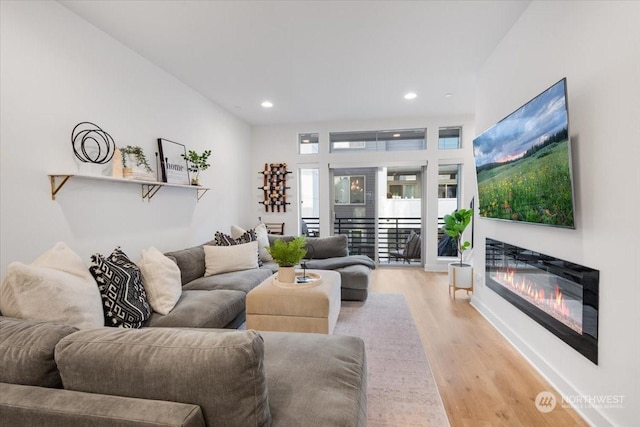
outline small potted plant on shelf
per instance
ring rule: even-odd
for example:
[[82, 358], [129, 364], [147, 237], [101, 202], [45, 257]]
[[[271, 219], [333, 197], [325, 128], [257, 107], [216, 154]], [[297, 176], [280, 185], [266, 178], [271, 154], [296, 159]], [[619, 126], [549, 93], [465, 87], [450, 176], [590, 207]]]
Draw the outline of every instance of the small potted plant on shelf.
[[291, 283], [295, 283], [295, 266], [299, 264], [308, 251], [305, 248], [306, 240], [306, 236], [301, 236], [287, 242], [281, 239], [276, 239], [272, 245], [266, 248], [273, 259], [279, 266], [278, 273], [278, 279], [280, 282]]
[[[119, 149], [121, 153], [121, 158], [123, 170], [123, 177], [132, 179], [139, 178], [149, 178], [149, 174], [152, 174], [153, 171], [149, 164], [143, 151], [140, 146], [131, 146], [130, 145]], [[136, 172], [134, 170], [133, 163], [135, 163], [135, 167], [144, 169], [144, 173]]]
[[210, 164], [206, 162], [211, 154], [211, 150], [206, 150], [200, 155], [195, 151], [189, 150], [187, 155], [181, 155], [188, 162], [188, 170], [196, 175], [191, 176], [191, 185], [199, 185], [199, 172], [208, 169], [210, 166]]
[[454, 262], [449, 264], [449, 286], [454, 288], [454, 296], [456, 288], [470, 289], [473, 285], [473, 273], [471, 265], [463, 263], [463, 252], [471, 247], [470, 241], [463, 241], [463, 234], [466, 228], [471, 222], [473, 215], [473, 210], [469, 209], [459, 209], [446, 216], [445, 214], [443, 232], [455, 240], [457, 251], [460, 257], [459, 262]]

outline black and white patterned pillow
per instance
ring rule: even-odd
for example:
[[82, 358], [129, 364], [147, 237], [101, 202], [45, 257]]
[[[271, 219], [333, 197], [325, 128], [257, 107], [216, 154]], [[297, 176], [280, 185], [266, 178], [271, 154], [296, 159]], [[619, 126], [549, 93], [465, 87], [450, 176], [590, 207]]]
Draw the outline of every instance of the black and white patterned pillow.
[[118, 246], [107, 258], [98, 253], [91, 257], [92, 264], [89, 270], [97, 282], [102, 299], [106, 326], [130, 328], [140, 328], [149, 317], [151, 313], [143, 283], [142, 275], [139, 269]]
[[[231, 246], [235, 245], [248, 243], [253, 241], [257, 241], [257, 236], [254, 230], [252, 229], [246, 231], [239, 237], [235, 239], [231, 236], [221, 232], [216, 232], [214, 240], [216, 246]], [[257, 255], [258, 263], [259, 267], [263, 266], [263, 263], [258, 254]]]

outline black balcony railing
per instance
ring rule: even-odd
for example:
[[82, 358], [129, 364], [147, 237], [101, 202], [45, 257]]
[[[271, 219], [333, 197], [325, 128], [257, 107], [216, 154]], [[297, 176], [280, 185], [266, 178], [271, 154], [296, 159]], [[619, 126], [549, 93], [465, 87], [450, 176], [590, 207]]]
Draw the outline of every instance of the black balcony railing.
[[[360, 254], [367, 255], [373, 259], [377, 259], [381, 264], [401, 260], [397, 255], [404, 246], [412, 230], [421, 235], [421, 229], [422, 219], [417, 217], [402, 218], [390, 217], [380, 217], [377, 222], [378, 241], [376, 246], [376, 218], [335, 218], [333, 230], [334, 235], [343, 234], [348, 237], [348, 248], [350, 254]], [[306, 223], [310, 236], [319, 236], [319, 218], [311, 217], [306, 217], [302, 220]], [[443, 218], [438, 218], [438, 243], [443, 239], [444, 234], [442, 230]], [[442, 256], [455, 256], [455, 253], [443, 253]], [[414, 260], [419, 261], [419, 257]]]

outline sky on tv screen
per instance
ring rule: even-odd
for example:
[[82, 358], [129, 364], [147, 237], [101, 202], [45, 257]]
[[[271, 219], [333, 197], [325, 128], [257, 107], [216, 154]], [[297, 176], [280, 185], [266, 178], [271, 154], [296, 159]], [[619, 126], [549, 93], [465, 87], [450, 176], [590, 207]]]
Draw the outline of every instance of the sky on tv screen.
[[567, 114], [565, 94], [565, 80], [563, 79], [553, 86], [477, 137], [473, 142], [476, 167], [492, 163], [501, 163], [519, 158], [531, 147], [542, 142], [548, 137], [567, 127]]

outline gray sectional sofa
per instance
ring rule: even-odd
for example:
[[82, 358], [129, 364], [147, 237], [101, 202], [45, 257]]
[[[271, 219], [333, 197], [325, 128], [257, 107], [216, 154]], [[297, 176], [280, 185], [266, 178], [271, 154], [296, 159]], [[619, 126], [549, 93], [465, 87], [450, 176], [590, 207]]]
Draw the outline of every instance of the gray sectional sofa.
[[[176, 262], [181, 272], [182, 294], [174, 309], [169, 314], [164, 315], [154, 312], [144, 326], [153, 327], [231, 328], [239, 327], [245, 321], [245, 299], [248, 292], [277, 271], [278, 265], [272, 262], [265, 263], [261, 268], [224, 273], [205, 277], [205, 257], [203, 245], [170, 252], [164, 254]], [[307, 238], [308, 253], [307, 268], [335, 270], [341, 274], [341, 291], [343, 300], [366, 300], [371, 272], [376, 265], [370, 258], [360, 255], [349, 255], [347, 237], [343, 235], [329, 237]], [[290, 240], [293, 236], [278, 236], [270, 235], [269, 240], [281, 239]]]
[[[359, 338], [332, 335], [245, 331], [233, 330], [244, 322], [246, 294], [276, 271], [278, 266], [273, 263], [257, 268], [205, 276], [205, 250], [201, 245], [164, 254], [177, 263], [181, 273], [182, 293], [175, 307], [166, 316], [154, 312], [140, 330], [102, 327], [80, 330], [68, 325], [15, 319], [0, 315], [0, 424], [15, 426], [47, 425], [52, 426], [214, 426], [366, 426], [366, 364], [364, 344]], [[368, 257], [348, 256], [346, 235], [326, 238], [310, 238], [308, 268], [334, 269], [342, 275], [342, 299], [366, 299], [371, 268], [376, 267]]]
[[366, 364], [364, 344], [359, 338], [327, 335], [206, 329], [156, 328], [131, 329], [99, 328], [80, 331], [70, 326], [0, 317], [0, 424], [14, 427], [39, 425], [71, 427], [76, 426], [239, 426], [366, 426]]

